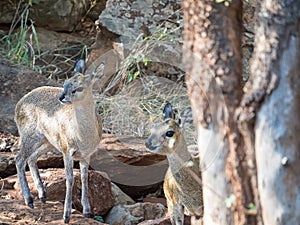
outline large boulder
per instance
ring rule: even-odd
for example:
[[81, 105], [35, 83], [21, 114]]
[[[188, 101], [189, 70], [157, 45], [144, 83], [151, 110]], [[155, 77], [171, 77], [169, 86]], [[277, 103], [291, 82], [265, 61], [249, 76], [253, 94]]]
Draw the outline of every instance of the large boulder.
[[[110, 31], [121, 36], [124, 41], [130, 42], [134, 41], [141, 33], [145, 37], [149, 36], [157, 32], [159, 26], [164, 23], [164, 26], [170, 29], [179, 27], [179, 22], [182, 18], [182, 14], [178, 13], [181, 8], [181, 1], [179, 0], [166, 1], [144, 0], [134, 0], [130, 1], [118, 0], [107, 0], [106, 7], [99, 17], [99, 21], [101, 25], [105, 27]], [[176, 34], [180, 37], [180, 31]]]
[[62, 86], [53, 80], [47, 79], [40, 74], [27, 67], [20, 65], [14, 64], [11, 62], [6, 60], [0, 59], [0, 85], [1, 83], [0, 100], [1, 104], [0, 111], [0, 132], [6, 132], [14, 134], [17, 134], [17, 128], [14, 121], [14, 114], [15, 106], [18, 100], [23, 96], [33, 89], [43, 85]]
[[[137, 49], [137, 43], [147, 39], [153, 39], [156, 44], [153, 44], [144, 51], [140, 51], [139, 55], [143, 55], [152, 61], [165, 63], [182, 68], [181, 62], [182, 50], [182, 36], [183, 24], [181, 6], [181, 1], [179, 0], [166, 1], [144, 0], [134, 0], [130, 1], [118, 0], [108, 0], [105, 8], [100, 15], [99, 19], [96, 23], [105, 28], [111, 32], [120, 36], [115, 43], [115, 45], [119, 46], [114, 49], [119, 49], [120, 55], [127, 56], [132, 49]], [[133, 43], [136, 46], [133, 48]], [[136, 55], [132, 57], [137, 57]]]
[[[40, 0], [38, 1], [32, 1], [33, 4], [30, 8], [29, 18], [32, 19], [37, 26], [48, 28], [51, 30], [62, 31], [73, 31], [83, 16], [88, 12], [90, 0]], [[0, 1], [0, 8], [1, 12], [6, 12], [0, 14], [0, 23], [5, 24], [10, 24], [13, 20], [13, 18], [16, 12], [16, 9], [20, 1], [18, 0], [14, 0], [12, 1]], [[25, 4], [21, 5], [22, 9]]]
[[[100, 215], [105, 215], [114, 204], [114, 198], [111, 187], [111, 183], [106, 174], [95, 171], [89, 171], [89, 199], [93, 212], [96, 212]], [[66, 180], [65, 175], [65, 171], [62, 169], [48, 169], [46, 170], [40, 170], [40, 174], [46, 188], [48, 201], [58, 201], [63, 202], [65, 198], [65, 194], [66, 190], [65, 185]], [[19, 183], [16, 175], [4, 179], [4, 191], [8, 193], [11, 197], [19, 199], [23, 199], [23, 198], [20, 192]], [[74, 177], [73, 196], [72, 200], [74, 208], [81, 211], [82, 210], [81, 201], [81, 185], [80, 174], [79, 170], [75, 169], [74, 172]], [[36, 191], [32, 177], [30, 176], [30, 172], [26, 172], [26, 176], [28, 181], [29, 186], [33, 195], [37, 197], [37, 191]], [[38, 200], [34, 202], [39, 202]]]
[[145, 146], [145, 139], [127, 136], [119, 137], [112, 135], [106, 134], [99, 145], [99, 149], [91, 158], [90, 165], [94, 170], [106, 172], [112, 181], [118, 185], [125, 193], [134, 198], [138, 198], [152, 192], [155, 192], [161, 185], [164, 179], [165, 174], [168, 167], [168, 163], [165, 156], [150, 153]]

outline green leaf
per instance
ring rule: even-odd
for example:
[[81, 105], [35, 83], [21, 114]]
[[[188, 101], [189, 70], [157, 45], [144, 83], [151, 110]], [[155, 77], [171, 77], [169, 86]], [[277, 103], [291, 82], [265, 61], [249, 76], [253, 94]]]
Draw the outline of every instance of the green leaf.
[[144, 65], [147, 66], [147, 65], [150, 60], [148, 58], [144, 57], [143, 60]]
[[35, 42], [36, 42], [38, 54], [40, 55], [40, 48], [39, 44], [38, 37], [36, 30], [32, 21], [31, 20], [32, 24], [31, 27]]
[[224, 4], [227, 8], [229, 6], [229, 2], [227, 1], [225, 1]]
[[94, 216], [94, 220], [104, 223], [104, 218], [103, 220], [102, 216]]
[[250, 208], [248, 209], [255, 210], [256, 210], [256, 207], [254, 203], [249, 203], [248, 207]]
[[40, 0], [29, 0], [28, 3], [31, 7], [33, 4], [39, 4], [40, 2]]
[[216, 3], [222, 3], [226, 0], [215, 0]]

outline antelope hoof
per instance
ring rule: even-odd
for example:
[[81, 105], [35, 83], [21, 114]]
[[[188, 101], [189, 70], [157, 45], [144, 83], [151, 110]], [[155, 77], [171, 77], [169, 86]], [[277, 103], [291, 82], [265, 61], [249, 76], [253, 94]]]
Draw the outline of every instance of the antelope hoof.
[[34, 208], [33, 199], [34, 198], [30, 197], [29, 198], [25, 200], [25, 201], [30, 208], [33, 209]]
[[64, 223], [67, 223], [65, 224], [69, 223], [70, 219], [70, 217], [64, 217]]
[[33, 202], [31, 202], [27, 204], [31, 209], [34, 209], [34, 205]]
[[46, 203], [46, 197], [41, 197], [41, 199], [42, 203]]

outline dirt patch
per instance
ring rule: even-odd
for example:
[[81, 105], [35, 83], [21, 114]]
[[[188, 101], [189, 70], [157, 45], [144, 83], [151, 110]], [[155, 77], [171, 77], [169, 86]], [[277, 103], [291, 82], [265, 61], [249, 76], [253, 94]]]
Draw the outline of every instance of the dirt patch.
[[[47, 202], [46, 204], [36, 201], [34, 210], [25, 205], [22, 201], [14, 199], [0, 199], [0, 224], [15, 224], [19, 225], [32, 224], [38, 224], [42, 225], [51, 224], [64, 224], [63, 219], [63, 209], [64, 207], [62, 203], [58, 202]], [[104, 224], [92, 219], [84, 218], [80, 212], [73, 210], [71, 219], [70, 224], [85, 225], [93, 224], [91, 225]]]

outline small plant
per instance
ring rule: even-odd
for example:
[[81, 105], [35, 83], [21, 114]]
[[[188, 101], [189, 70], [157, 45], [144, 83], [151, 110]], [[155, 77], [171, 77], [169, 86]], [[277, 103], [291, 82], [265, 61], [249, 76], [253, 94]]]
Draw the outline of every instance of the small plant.
[[147, 66], [149, 62], [151, 62], [152, 61], [145, 57], [139, 60], [135, 58], [132, 59], [131, 62], [127, 68], [127, 81], [128, 83], [134, 80], [139, 76], [141, 72], [141, 68], [139, 63], [143, 63], [144, 66]]
[[102, 216], [101, 216], [96, 212], [94, 212], [94, 216], [93, 219], [99, 222], [104, 223], [105, 222]]
[[257, 208], [255, 204], [253, 203], [249, 203], [247, 208], [245, 212], [247, 213], [245, 214], [252, 215], [256, 215], [257, 213]]
[[[2, 47], [2, 51], [4, 52], [4, 57], [15, 62], [16, 63], [25, 65], [30, 67], [35, 68], [35, 61], [36, 57], [34, 48], [33, 47], [33, 39], [36, 45], [38, 54], [40, 54], [39, 47], [39, 43], [37, 33], [34, 24], [32, 20], [28, 18], [29, 12], [29, 7], [31, 3], [30, 0], [26, 5], [24, 9], [18, 17], [19, 7], [20, 9], [20, 2], [15, 14], [15, 16], [10, 28], [9, 32], [0, 39], [0, 43]], [[18, 24], [19, 27], [16, 31], [15, 29]], [[29, 36], [29, 41], [28, 39]]]

